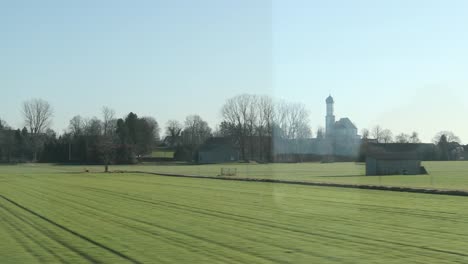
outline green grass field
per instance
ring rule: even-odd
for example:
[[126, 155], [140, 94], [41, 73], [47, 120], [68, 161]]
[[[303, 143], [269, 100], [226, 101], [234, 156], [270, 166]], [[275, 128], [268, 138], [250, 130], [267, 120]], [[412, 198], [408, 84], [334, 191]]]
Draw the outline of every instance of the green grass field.
[[[317, 163], [275, 164], [241, 164], [243, 163], [209, 165], [154, 164], [150, 163], [141, 165], [121, 166], [111, 166], [110, 170], [142, 171], [160, 173], [167, 173], [208, 176], [216, 176], [220, 174], [221, 168], [237, 168], [237, 177], [260, 178], [321, 182], [363, 184], [428, 188], [468, 190], [468, 162], [452, 162], [424, 162], [423, 164], [427, 169], [430, 175], [410, 175], [380, 176], [365, 176], [365, 168], [364, 164], [349, 163], [329, 163], [325, 164]], [[61, 166], [45, 164], [30, 164], [21, 166], [21, 170], [33, 173], [65, 172], [83, 172], [85, 168], [93, 172], [103, 172], [103, 166]], [[0, 166], [0, 173], [15, 172], [19, 166]]]
[[[83, 173], [83, 166], [21, 165], [17, 166], [0, 166], [0, 263], [394, 263], [468, 263], [468, 198], [450, 196], [336, 188], [264, 183], [220, 181], [205, 179], [178, 178], [139, 174], [117, 173], [113, 174]], [[286, 177], [300, 178], [309, 175], [316, 178], [329, 175], [315, 167], [323, 164], [274, 164], [272, 177]], [[348, 176], [360, 171], [353, 164], [334, 164], [336, 176]], [[445, 175], [463, 178], [464, 163], [455, 163], [454, 169]], [[264, 174], [263, 165], [249, 165], [249, 172], [260, 177]], [[311, 173], [304, 171], [309, 165], [318, 170]], [[445, 165], [441, 163], [433, 166], [442, 170]], [[103, 168], [90, 166], [86, 169], [97, 170]], [[181, 171], [192, 166], [178, 166]], [[215, 165], [205, 167], [215, 171]], [[150, 171], [155, 166], [146, 166]], [[291, 169], [291, 176], [286, 175]]]
[[151, 153], [151, 157], [154, 158], [166, 158], [170, 159], [174, 158], [174, 152], [173, 150], [163, 149], [158, 149], [160, 150], [156, 150]]

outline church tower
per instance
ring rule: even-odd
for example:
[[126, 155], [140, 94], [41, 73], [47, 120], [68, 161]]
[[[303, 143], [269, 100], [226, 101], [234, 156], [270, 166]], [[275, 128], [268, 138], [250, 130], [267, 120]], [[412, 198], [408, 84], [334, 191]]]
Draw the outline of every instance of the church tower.
[[332, 98], [331, 95], [326, 99], [327, 114], [326, 117], [326, 136], [329, 137], [333, 135], [333, 130], [335, 122], [334, 109], [334, 101], [333, 96]]

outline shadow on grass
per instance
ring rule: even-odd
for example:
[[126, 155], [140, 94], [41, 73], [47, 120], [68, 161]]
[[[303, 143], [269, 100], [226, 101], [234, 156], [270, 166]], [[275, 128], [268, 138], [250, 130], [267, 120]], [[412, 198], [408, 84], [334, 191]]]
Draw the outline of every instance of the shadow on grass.
[[380, 177], [387, 177], [402, 176], [409, 177], [426, 176], [430, 176], [429, 174], [425, 174], [407, 175], [396, 174], [394, 175], [350, 175], [332, 176], [334, 175], [328, 176], [317, 176], [315, 177], [333, 178], [350, 177], [348, 178], [359, 177], [367, 177], [371, 178]]
[[[160, 165], [165, 166], [179, 166], [196, 165], [200, 165], [195, 163], [179, 162], [141, 162], [143, 163], [127, 164], [111, 164], [108, 166], [156, 166]], [[54, 166], [104, 166], [104, 164], [98, 163], [41, 163], [44, 164], [48, 164]]]
[[321, 178], [347, 178], [347, 177], [351, 178], [358, 177], [364, 177], [367, 175], [327, 175], [323, 176], [316, 176], [314, 177]]

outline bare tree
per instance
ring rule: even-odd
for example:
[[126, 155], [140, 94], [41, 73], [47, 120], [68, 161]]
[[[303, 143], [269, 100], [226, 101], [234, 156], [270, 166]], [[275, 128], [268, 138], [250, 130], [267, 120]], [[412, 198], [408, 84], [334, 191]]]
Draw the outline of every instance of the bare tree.
[[274, 116], [275, 112], [273, 99], [270, 97], [265, 95], [258, 98], [257, 102], [258, 114], [257, 122], [256, 126], [257, 134], [259, 138], [258, 143], [259, 144], [258, 148], [260, 152], [259, 155], [262, 159], [270, 161], [272, 160], [272, 141], [274, 121]]
[[419, 138], [419, 136], [417, 132], [412, 132], [411, 137], [410, 135], [409, 142], [412, 143], [419, 143], [421, 142]]
[[382, 142], [385, 143], [392, 143], [393, 141], [393, 133], [388, 129], [384, 129], [381, 134], [382, 135], [381, 139], [382, 137]]
[[84, 120], [84, 134], [88, 136], [99, 136], [103, 134], [103, 126], [102, 121], [95, 117], [92, 117], [94, 118]]
[[[276, 104], [275, 122], [277, 129], [275, 129], [275, 140], [279, 142], [284, 142], [281, 144], [277, 144], [278, 148], [282, 148], [281, 146], [288, 148], [292, 148], [291, 151], [298, 153], [299, 149], [303, 143], [301, 139], [312, 138], [312, 131], [309, 124], [309, 113], [304, 104], [298, 103], [293, 103], [281, 101]], [[322, 136], [319, 131], [318, 137]]]
[[106, 106], [105, 105], [102, 109], [102, 113], [103, 119], [102, 123], [103, 131], [104, 135], [108, 135], [112, 133], [116, 128], [115, 111], [112, 109]]
[[224, 105], [221, 112], [224, 119], [220, 127], [223, 133], [231, 135], [238, 144], [240, 148], [242, 159], [247, 160], [252, 158], [271, 159], [271, 138], [273, 134], [273, 129], [275, 122], [275, 105], [272, 98], [268, 96], [260, 96], [247, 94], [243, 94], [229, 99]]
[[223, 106], [221, 113], [224, 119], [220, 126], [221, 134], [233, 135], [240, 148], [242, 159], [247, 160], [251, 158], [271, 159], [272, 138], [292, 139], [292, 140], [312, 137], [312, 132], [309, 125], [309, 113], [303, 104], [295, 103], [289, 103], [282, 101], [275, 103], [271, 97], [245, 94], [228, 99]]
[[186, 116], [184, 131], [182, 132], [183, 140], [186, 145], [197, 146], [201, 145], [205, 140], [211, 136], [211, 129], [206, 121], [203, 120], [200, 116], [196, 115]]
[[287, 138], [288, 136], [288, 121], [289, 109], [290, 111], [288, 104], [284, 101], [280, 101], [276, 103], [275, 108], [275, 119], [274, 124], [280, 129], [275, 130], [275, 137], [282, 138]]
[[97, 144], [98, 148], [98, 153], [101, 159], [105, 166], [105, 172], [109, 172], [109, 166], [112, 160], [114, 159], [116, 151], [116, 145], [114, 142], [113, 138], [109, 135], [103, 135], [99, 137], [99, 140]]
[[442, 136], [445, 136], [447, 142], [450, 143], [454, 142], [459, 143], [461, 142], [460, 138], [453, 133], [454, 132], [448, 131], [440, 131], [435, 135], [433, 139], [433, 143], [438, 144]]
[[304, 105], [299, 103], [295, 103], [279, 102], [277, 109], [277, 123], [281, 129], [284, 137], [288, 139], [296, 139], [307, 138], [311, 136], [311, 130], [309, 124], [309, 113]]
[[167, 122], [166, 129], [166, 136], [170, 137], [169, 138], [169, 144], [172, 146], [174, 146], [178, 144], [179, 140], [182, 130], [183, 129], [181, 124], [176, 120], [170, 120]]
[[84, 131], [84, 122], [83, 118], [79, 115], [75, 116], [69, 121], [69, 130], [72, 135], [77, 136], [82, 135]]
[[100, 122], [101, 126], [102, 135], [99, 139], [98, 144], [98, 149], [101, 159], [105, 166], [105, 172], [109, 172], [109, 166], [112, 161], [115, 157], [117, 147], [115, 142], [117, 137], [117, 120], [115, 117], [115, 111], [105, 105], [102, 109], [102, 117], [104, 119]]
[[227, 101], [223, 106], [221, 112], [224, 119], [226, 123], [230, 124], [230, 126], [236, 129], [234, 135], [239, 144], [240, 149], [241, 153], [242, 159], [247, 160], [247, 140], [249, 133], [249, 125], [252, 121], [251, 117], [255, 112], [255, 108], [251, 106], [252, 96], [248, 94], [244, 94], [228, 99]]
[[22, 115], [23, 115], [26, 127], [30, 130], [32, 146], [33, 154], [33, 160], [37, 162], [37, 155], [39, 150], [42, 146], [42, 143], [40, 141], [40, 135], [44, 133], [51, 125], [53, 113], [53, 109], [47, 101], [40, 99], [32, 99], [28, 101], [25, 101], [22, 106]]
[[365, 128], [361, 130], [362, 138], [362, 139], [367, 140], [369, 137], [370, 133], [368, 129]]
[[311, 130], [309, 124], [310, 122], [309, 117], [309, 113], [306, 108], [304, 104], [295, 103], [290, 105], [291, 109], [289, 113], [290, 113], [289, 119], [290, 125], [290, 138], [299, 139], [311, 138]]
[[24, 102], [22, 106], [22, 112], [25, 122], [26, 126], [30, 131], [31, 134], [36, 135], [44, 132], [50, 126], [52, 119], [53, 114], [53, 110], [49, 103], [41, 99], [31, 99], [31, 100]]
[[267, 135], [271, 136], [272, 129], [274, 121], [275, 110], [274, 107], [274, 103], [272, 98], [268, 96], [261, 96], [258, 101], [259, 113], [259, 117], [258, 119], [259, 123], [259, 127], [265, 128], [263, 130]]
[[378, 143], [381, 143], [382, 141], [382, 135], [383, 137], [382, 133], [383, 129], [378, 125], [376, 125], [376, 126], [372, 128], [371, 135]]
[[410, 141], [410, 135], [403, 133], [398, 134], [395, 138], [395, 142], [398, 143], [409, 143]]
[[259, 114], [260, 110], [259, 105], [259, 97], [255, 95], [250, 95], [249, 98], [250, 99], [247, 106], [246, 121], [246, 131], [248, 139], [249, 150], [250, 158], [253, 159], [256, 157], [256, 153], [255, 153], [258, 148], [255, 143], [259, 141], [255, 137], [257, 126], [256, 126], [259, 118]]
[[214, 132], [214, 136], [221, 137], [228, 137], [232, 138], [237, 137], [237, 131], [238, 131], [237, 127], [233, 124], [226, 121], [222, 121], [218, 126]]

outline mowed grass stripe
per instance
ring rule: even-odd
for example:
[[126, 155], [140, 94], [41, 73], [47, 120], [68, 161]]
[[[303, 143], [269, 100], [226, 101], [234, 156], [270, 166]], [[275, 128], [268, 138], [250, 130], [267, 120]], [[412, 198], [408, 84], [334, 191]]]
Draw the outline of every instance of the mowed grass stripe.
[[[178, 231], [173, 228], [167, 228], [160, 226], [158, 226], [153, 223], [145, 222], [137, 219], [133, 219], [128, 217], [125, 218], [135, 222], [141, 223], [155, 227], [156, 227], [160, 230], [163, 229], [163, 231], [169, 232], [170, 237], [177, 237], [177, 234], [185, 237], [179, 239], [181, 242], [189, 240], [188, 242], [184, 242], [184, 245], [180, 245], [179, 249], [185, 246], [200, 245], [200, 243], [206, 243], [213, 244], [213, 242], [210, 242], [210, 239], [202, 237], [198, 237]], [[82, 218], [86, 211], [82, 208], [76, 207], [69, 211], [76, 211], [80, 214], [73, 214], [69, 215], [73, 218], [76, 223], [87, 221], [87, 220], [80, 221], [80, 218]], [[109, 224], [109, 222], [113, 222], [113, 218], [118, 215], [107, 215], [101, 218]], [[94, 218], [96, 218], [101, 211], [101, 210], [89, 213], [85, 213]], [[64, 199], [61, 197], [58, 199], [52, 200], [54, 204], [63, 204]], [[239, 252], [241, 254], [245, 254], [248, 259], [252, 260], [252, 255], [255, 256], [255, 252], [250, 254]], [[31, 198], [37, 202], [42, 196], [35, 194]], [[227, 244], [224, 245], [225, 249], [236, 250], [236, 248]], [[222, 259], [223, 262], [226, 262], [226, 258], [216, 254], [217, 257]], [[123, 236], [125, 236], [125, 230], [121, 230]], [[224, 243], [217, 243], [218, 246], [222, 246]], [[31, 195], [31, 188], [28, 194]], [[243, 243], [238, 243], [237, 245], [241, 245]], [[266, 258], [260, 257], [260, 260]], [[198, 241], [190, 241], [194, 239]], [[45, 205], [50, 205], [50, 202]], [[62, 209], [66, 209], [64, 206]], [[234, 246], [237, 243], [233, 243]], [[216, 235], [215, 233], [211, 235]], [[246, 240], [241, 238], [239, 239]], [[272, 261], [273, 259], [268, 260]], [[70, 203], [68, 206], [70, 207]]]
[[[17, 218], [12, 218], [10, 213], [4, 209], [4, 208], [0, 201], [0, 218], [2, 225], [0, 225], [0, 234], [2, 234], [2, 246], [0, 248], [0, 256], [2, 256], [2, 262], [7, 263], [21, 263], [42, 262], [56, 260], [56, 258], [50, 258], [50, 256], [44, 256], [44, 254], [48, 254], [51, 250], [47, 247], [51, 246], [47, 240], [47, 237], [43, 237], [37, 235], [37, 229], [29, 230], [27, 226], [21, 226]], [[27, 252], [29, 254], [23, 254], [23, 252]]]
[[[128, 221], [118, 222], [114, 219], [119, 216], [113, 213], [109, 214], [103, 214], [104, 210], [89, 210], [90, 206], [76, 206], [77, 202], [73, 207], [63, 201], [67, 200], [62, 196], [57, 195], [57, 199], [53, 199], [41, 200], [41, 195], [38, 195], [30, 188], [27, 195], [30, 196], [30, 200], [39, 205], [46, 207], [51, 215], [57, 217], [61, 217], [60, 211], [68, 211], [67, 218], [80, 228], [80, 232], [91, 235], [96, 232], [95, 226], [100, 226], [99, 234], [94, 238], [97, 240], [104, 240], [113, 244], [117, 247], [125, 250], [130, 249], [134, 255], [143, 254], [149, 255], [159, 262], [164, 261], [173, 261], [177, 260], [178, 255], [176, 254], [164, 260], [160, 255], [153, 255], [153, 250], [148, 252], [146, 248], [140, 248], [139, 242], [144, 241], [141, 236], [156, 235], [160, 235], [157, 240], [164, 240], [164, 234], [171, 240], [162, 242], [169, 242], [178, 240], [183, 241], [185, 239], [179, 239], [172, 234], [156, 233], [150, 230], [140, 228], [141, 224], [136, 226]], [[174, 253], [174, 248], [179, 251], [184, 249], [184, 245], [192, 245], [185, 242], [183, 245], [179, 243], [173, 247], [168, 247], [167, 243], [164, 244], [164, 249]], [[107, 233], [115, 233], [120, 234], [117, 236], [101, 236]], [[157, 247], [163, 245], [153, 244], [155, 254], [160, 249]], [[136, 230], [141, 231], [138, 235], [134, 234]], [[228, 259], [220, 257], [221, 260], [225, 261]], [[123, 236], [128, 239], [122, 239]]]
[[[244, 222], [239, 222], [241, 223], [236, 223], [240, 226], [242, 226], [242, 229], [245, 229], [245, 225], [248, 223]], [[265, 226], [260, 226], [260, 228], [265, 229]], [[231, 226], [231, 229], [235, 228], [235, 226]], [[264, 241], [260, 243], [266, 243], [264, 242], [269, 240], [267, 240]], [[253, 238], [248, 238], [251, 239], [256, 240]], [[276, 233], [278, 233], [277, 230]], [[313, 241], [316, 242], [318, 241]], [[252, 230], [254, 230], [253, 228]], [[258, 226], [257, 227], [258, 229]], [[257, 235], [258, 237], [258, 234]]]
[[45, 263], [62, 262], [66, 262], [65, 258], [82, 262], [93, 263], [99, 262], [97, 258], [94, 258], [81, 250], [77, 250], [66, 241], [66, 237], [62, 234], [56, 235], [59, 230], [53, 229], [46, 225], [42, 225], [28, 214], [21, 210], [18, 210], [18, 207], [7, 204], [3, 201], [0, 209], [7, 219], [7, 224], [12, 232], [14, 232], [19, 243], [34, 257], [41, 262]]
[[[437, 216], [436, 214], [442, 213], [450, 215], [454, 215], [454, 213], [448, 212], [437, 212], [431, 213], [432, 211], [431, 210], [417, 209], [414, 208], [410, 210], [410, 209], [386, 206], [370, 205], [360, 204], [359, 206], [359, 210], [381, 210], [385, 212], [387, 212], [387, 211], [392, 214], [396, 212], [397, 213], [402, 213], [399, 211], [395, 211], [396, 209], [400, 210], [400, 209], [406, 214], [413, 214], [417, 216], [421, 216], [429, 218], [436, 218]], [[460, 221], [459, 219], [455, 218], [451, 218], [443, 216], [438, 216], [443, 220], [451, 219], [454, 221]], [[339, 202], [329, 201], [323, 199], [318, 202], [323, 203], [328, 203], [326, 202], [335, 203], [335, 208]], [[368, 206], [371, 208], [366, 208], [363, 206]], [[383, 208], [381, 209], [375, 209], [377, 208]], [[388, 211], [387, 208], [391, 208]], [[350, 204], [352, 203], [347, 203]], [[222, 205], [225, 206], [227, 205]], [[414, 211], [415, 213], [412, 212]]]
[[[233, 230], [231, 229], [236, 229], [236, 225], [232, 225], [231, 227], [230, 225], [231, 238], [237, 236], [241, 241], [237, 244], [242, 245], [247, 239], [240, 235], [238, 234], [241, 234], [236, 231], [238, 230]], [[253, 232], [253, 230], [257, 230], [257, 234], [254, 236], [248, 238], [248, 240], [256, 240], [259, 242], [257, 243], [265, 244], [269, 240], [259, 241], [255, 238], [258, 237], [259, 226], [255, 226], [256, 229], [252, 229]], [[239, 222], [233, 224], [237, 224], [237, 226], [242, 227], [240, 231], [244, 230], [245, 232], [245, 226], [246, 222], [244, 221], [237, 221]], [[199, 219], [202, 218], [206, 218], [205, 213], [201, 212], [200, 211]], [[164, 211], [167, 214], [169, 211], [170, 207], [165, 206]], [[113, 199], [111, 200], [118, 201], [113, 197], [105, 197], [104, 200], [110, 200], [109, 198]], [[215, 235], [223, 230], [218, 228], [218, 230], [215, 230]], [[264, 227], [260, 226], [260, 230], [265, 229]], [[64, 197], [60, 197], [60, 200], [63, 201]], [[226, 232], [226, 230], [225, 229], [223, 233], [224, 236]], [[89, 197], [89, 193], [85, 193], [87, 194], [85, 195]], [[140, 202], [145, 200], [136, 200]], [[175, 215], [179, 214], [180, 216], [180, 212], [178, 212]], [[100, 192], [96, 192], [96, 194], [100, 194]], [[210, 224], [205, 226], [210, 227]], [[132, 219], [136, 222], [138, 220]], [[56, 190], [56, 192], [61, 192], [57, 190]], [[115, 218], [115, 215], [111, 216]], [[80, 209], [78, 208], [73, 208], [76, 209]], [[195, 213], [199, 213], [197, 212], [195, 211]], [[207, 217], [211, 217], [213, 216], [209, 216]], [[280, 253], [283, 251], [279, 251]], [[222, 216], [222, 214], [219, 215]], [[277, 230], [276, 233], [278, 233]], [[61, 201], [56, 201], [59, 202]], [[126, 208], [121, 208], [124, 209]], [[110, 216], [105, 216], [108, 217]], [[241, 219], [244, 220], [246, 219]]]
[[[54, 221], [44, 216], [39, 213], [32, 210], [3, 195], [0, 195], [0, 199], [7, 201], [11, 204], [17, 208], [22, 209], [14, 211], [12, 210], [7, 210], [18, 219], [41, 231], [45, 235], [47, 235], [40, 229], [45, 227], [49, 230], [54, 230], [55, 232], [49, 232], [46, 234], [50, 236], [49, 237], [60, 243], [67, 248], [71, 250], [92, 263], [101, 262], [95, 258], [90, 255], [86, 252], [75, 248], [65, 240], [61, 239], [64, 232], [68, 236], [73, 236], [75, 241], [83, 241], [91, 244], [101, 250], [106, 251], [127, 261], [133, 263], [140, 263], [140, 262], [126, 255], [96, 241]], [[27, 214], [27, 218], [19, 216], [17, 212], [22, 210], [29, 214]], [[40, 226], [37, 224], [35, 224], [39, 222], [46, 222], [46, 224]], [[38, 218], [43, 221], [36, 221], [28, 219], [34, 219]], [[62, 236], [58, 236], [56, 233], [61, 232]], [[8, 207], [3, 207], [5, 209]], [[51, 226], [54, 228], [49, 228]]]
[[[190, 210], [190, 208], [182, 208], [181, 211], [187, 211], [189, 210], [197, 214], [199, 214], [196, 219], [208, 218], [206, 219], [214, 222], [221, 221], [224, 223], [231, 222], [229, 228], [229, 230], [215, 230], [218, 231], [223, 231], [224, 234], [228, 233], [234, 236], [240, 234], [243, 230], [246, 240], [252, 241], [256, 241], [262, 244], [268, 244], [273, 246], [276, 243], [269, 243], [268, 237], [261, 235], [261, 233], [268, 234], [278, 234], [278, 226], [272, 227], [276, 230], [270, 232], [271, 227], [264, 224], [263, 222], [259, 224], [254, 224], [250, 222], [245, 219], [235, 219], [231, 217], [225, 217], [225, 214], [214, 215], [213, 212], [208, 213]], [[175, 207], [173, 203], [165, 208], [165, 213], [167, 214]], [[296, 240], [300, 240], [305, 236], [302, 234], [298, 235], [297, 233], [294, 233]], [[249, 233], [245, 233], [246, 230], [255, 231], [255, 236], [250, 237]], [[282, 230], [282, 238], [287, 237], [286, 230]], [[303, 254], [318, 255], [306, 252]], [[278, 245], [279, 248], [284, 250], [288, 248], [282, 248]], [[318, 242], [318, 240], [314, 241], [306, 241], [308, 242]], [[217, 221], [215, 218], [223, 218]], [[159, 202], [155, 205], [162, 205]], [[237, 226], [242, 226], [242, 228], [237, 228]], [[261, 240], [264, 236], [266, 240]], [[142, 201], [141, 199], [136, 201]], [[251, 228], [248, 226], [254, 226]], [[144, 201], [150, 203], [152, 202]]]
[[[296, 187], [258, 183], [231, 183], [194, 179], [178, 179], [149, 176], [120, 174], [116, 175], [53, 175], [7, 178], [8, 184], [0, 185], [0, 193], [11, 196], [16, 200], [58, 222], [69, 225], [80, 232], [118, 249], [122, 247], [118, 239], [127, 240], [130, 246], [127, 253], [141, 261], [160, 260], [170, 260], [171, 253], [150, 254], [157, 245], [173, 253], [173, 259], [232, 263], [250, 262], [357, 263], [373, 262], [394, 263], [409, 261], [413, 263], [453, 263], [466, 261], [464, 250], [468, 244], [461, 238], [466, 234], [466, 203], [466, 199], [444, 198], [411, 194], [398, 195], [375, 191], [343, 191], [332, 188]], [[420, 228], [421, 234], [410, 227]], [[442, 228], [441, 232], [436, 232], [438, 227]], [[164, 235], [159, 235], [166, 229]]]
[[[266, 222], [268, 222], [268, 220], [259, 220], [260, 224], [262, 227], [262, 229], [266, 229], [264, 228], [269, 226], [266, 225]], [[244, 229], [246, 225], [248, 225], [249, 222], [245, 221], [247, 219], [242, 219], [238, 221], [245, 223], [244, 224]], [[281, 227], [276, 226], [276, 228], [282, 228], [283, 230], [283, 236], [285, 231], [288, 231], [289, 228]], [[338, 238], [334, 238], [339, 241], [343, 240], [343, 237], [336, 237]], [[319, 237], [319, 234], [314, 234], [315, 237]], [[330, 244], [334, 244], [338, 242], [336, 241], [332, 241], [334, 242]], [[357, 249], [354, 246], [353, 245], [353, 250]], [[200, 214], [205, 214], [207, 213], [200, 212]], [[325, 220], [330, 220], [328, 219], [322, 219]], [[190, 209], [185, 209], [188, 210]], [[248, 220], [250, 220], [249, 218]], [[315, 240], [314, 242], [316, 242]], [[322, 241], [323, 243], [323, 240]]]

